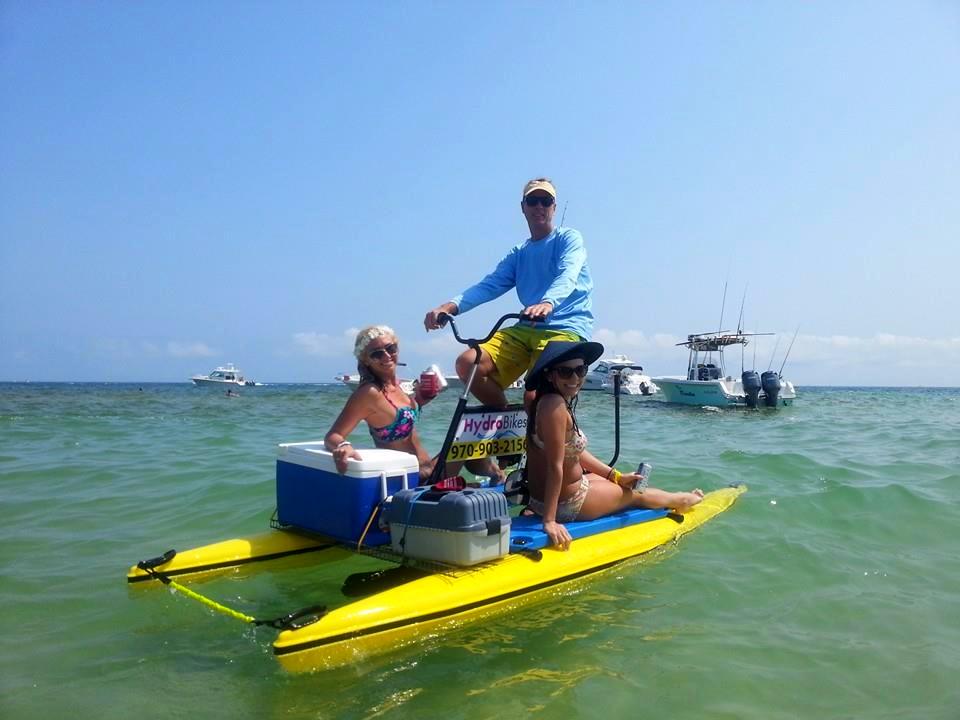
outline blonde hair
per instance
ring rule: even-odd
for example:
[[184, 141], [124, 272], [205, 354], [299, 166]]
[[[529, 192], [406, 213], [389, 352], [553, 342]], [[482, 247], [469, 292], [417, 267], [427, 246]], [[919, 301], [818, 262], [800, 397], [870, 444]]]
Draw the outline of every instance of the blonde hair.
[[396, 339], [396, 334], [393, 329], [386, 325], [371, 325], [360, 330], [357, 335], [355, 341], [354, 354], [357, 359], [360, 360], [370, 342], [376, 338], [388, 335]]
[[378, 337], [389, 336], [397, 340], [396, 333], [388, 325], [372, 325], [364, 328], [358, 332], [355, 342], [354, 354], [357, 359], [357, 367], [360, 378], [360, 384], [372, 383], [382, 389], [382, 383], [364, 361], [364, 354], [369, 343]]

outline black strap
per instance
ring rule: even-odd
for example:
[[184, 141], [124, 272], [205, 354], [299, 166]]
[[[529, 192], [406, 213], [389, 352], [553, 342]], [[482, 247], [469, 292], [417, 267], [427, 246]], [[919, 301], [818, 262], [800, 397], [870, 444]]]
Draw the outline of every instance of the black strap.
[[253, 623], [256, 627], [266, 625], [279, 630], [294, 629], [299, 629], [312, 624], [320, 620], [327, 612], [327, 607], [324, 605], [316, 605], [301, 609], [271, 620], [254, 620]]

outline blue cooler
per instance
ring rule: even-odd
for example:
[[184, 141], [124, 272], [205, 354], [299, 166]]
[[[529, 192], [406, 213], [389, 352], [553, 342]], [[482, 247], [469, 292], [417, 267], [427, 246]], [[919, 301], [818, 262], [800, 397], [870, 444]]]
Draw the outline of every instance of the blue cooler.
[[497, 490], [471, 489], [460, 491], [437, 491], [421, 488], [396, 492], [387, 504], [386, 517], [390, 527], [390, 537], [393, 551], [415, 559], [427, 560], [460, 566], [468, 566], [505, 556], [509, 553], [511, 520], [506, 496]]
[[[357, 544], [376, 506], [384, 499], [402, 489], [416, 487], [419, 481], [419, 465], [417, 457], [411, 454], [387, 449], [358, 449], [362, 460], [349, 460], [346, 474], [338, 473], [331, 453], [327, 451], [322, 441], [311, 442], [279, 444], [276, 464], [277, 520], [281, 526], [290, 526], [326, 536], [346, 543]], [[390, 543], [390, 536], [379, 528], [375, 519], [363, 540], [364, 545], [374, 546]]]

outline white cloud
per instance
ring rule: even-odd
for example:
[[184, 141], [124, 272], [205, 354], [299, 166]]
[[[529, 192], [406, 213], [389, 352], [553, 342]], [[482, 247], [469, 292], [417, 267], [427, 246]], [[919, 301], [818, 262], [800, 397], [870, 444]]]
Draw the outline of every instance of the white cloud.
[[672, 335], [659, 333], [649, 337], [641, 331], [636, 330], [615, 331], [603, 328], [596, 331], [592, 339], [603, 344], [609, 354], [619, 353], [636, 354], [658, 351], [669, 348], [673, 350], [678, 342], [682, 342], [686, 338], [678, 338]]
[[[360, 328], [350, 327], [338, 334], [332, 334], [312, 331], [295, 332], [292, 337], [293, 344], [300, 353], [315, 356], [348, 359], [352, 359], [355, 339]], [[408, 339], [400, 337], [401, 352], [404, 357], [415, 356], [425, 358], [440, 358], [453, 360], [465, 347], [458, 344], [450, 333], [432, 333], [422, 339]]]

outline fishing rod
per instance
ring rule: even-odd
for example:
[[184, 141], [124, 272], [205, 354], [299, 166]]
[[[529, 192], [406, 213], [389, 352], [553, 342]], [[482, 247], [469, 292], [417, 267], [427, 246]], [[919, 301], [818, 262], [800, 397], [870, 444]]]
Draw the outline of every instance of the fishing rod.
[[738, 321], [737, 332], [739, 334], [742, 332], [743, 322], [744, 307], [745, 303], [745, 298], [748, 286], [749, 285], [745, 286], [741, 302], [740, 312]]
[[798, 334], [800, 325], [799, 324], [789, 346], [778, 374], [782, 375], [782, 371], [786, 363], [788, 357]]
[[563, 226], [563, 224], [565, 217], [566, 212], [569, 202], [570, 201], [565, 201], [565, 202], [560, 221], [559, 226]]
[[772, 367], [772, 363], [779, 343], [779, 336], [778, 336], [775, 343], [773, 352], [772, 352], [770, 360], [768, 364], [768, 370], [773, 368]]
[[718, 334], [723, 332], [722, 328], [724, 312], [725, 308], [725, 302], [727, 291], [727, 287], [728, 283], [725, 281], [722, 301], [721, 310], [720, 321], [718, 327]]
[[[742, 333], [745, 298], [748, 286], [748, 284], [745, 286], [742, 298], [739, 318], [738, 321], [737, 332], [738, 336]], [[745, 344], [741, 344], [741, 374], [743, 373], [744, 369]]]

